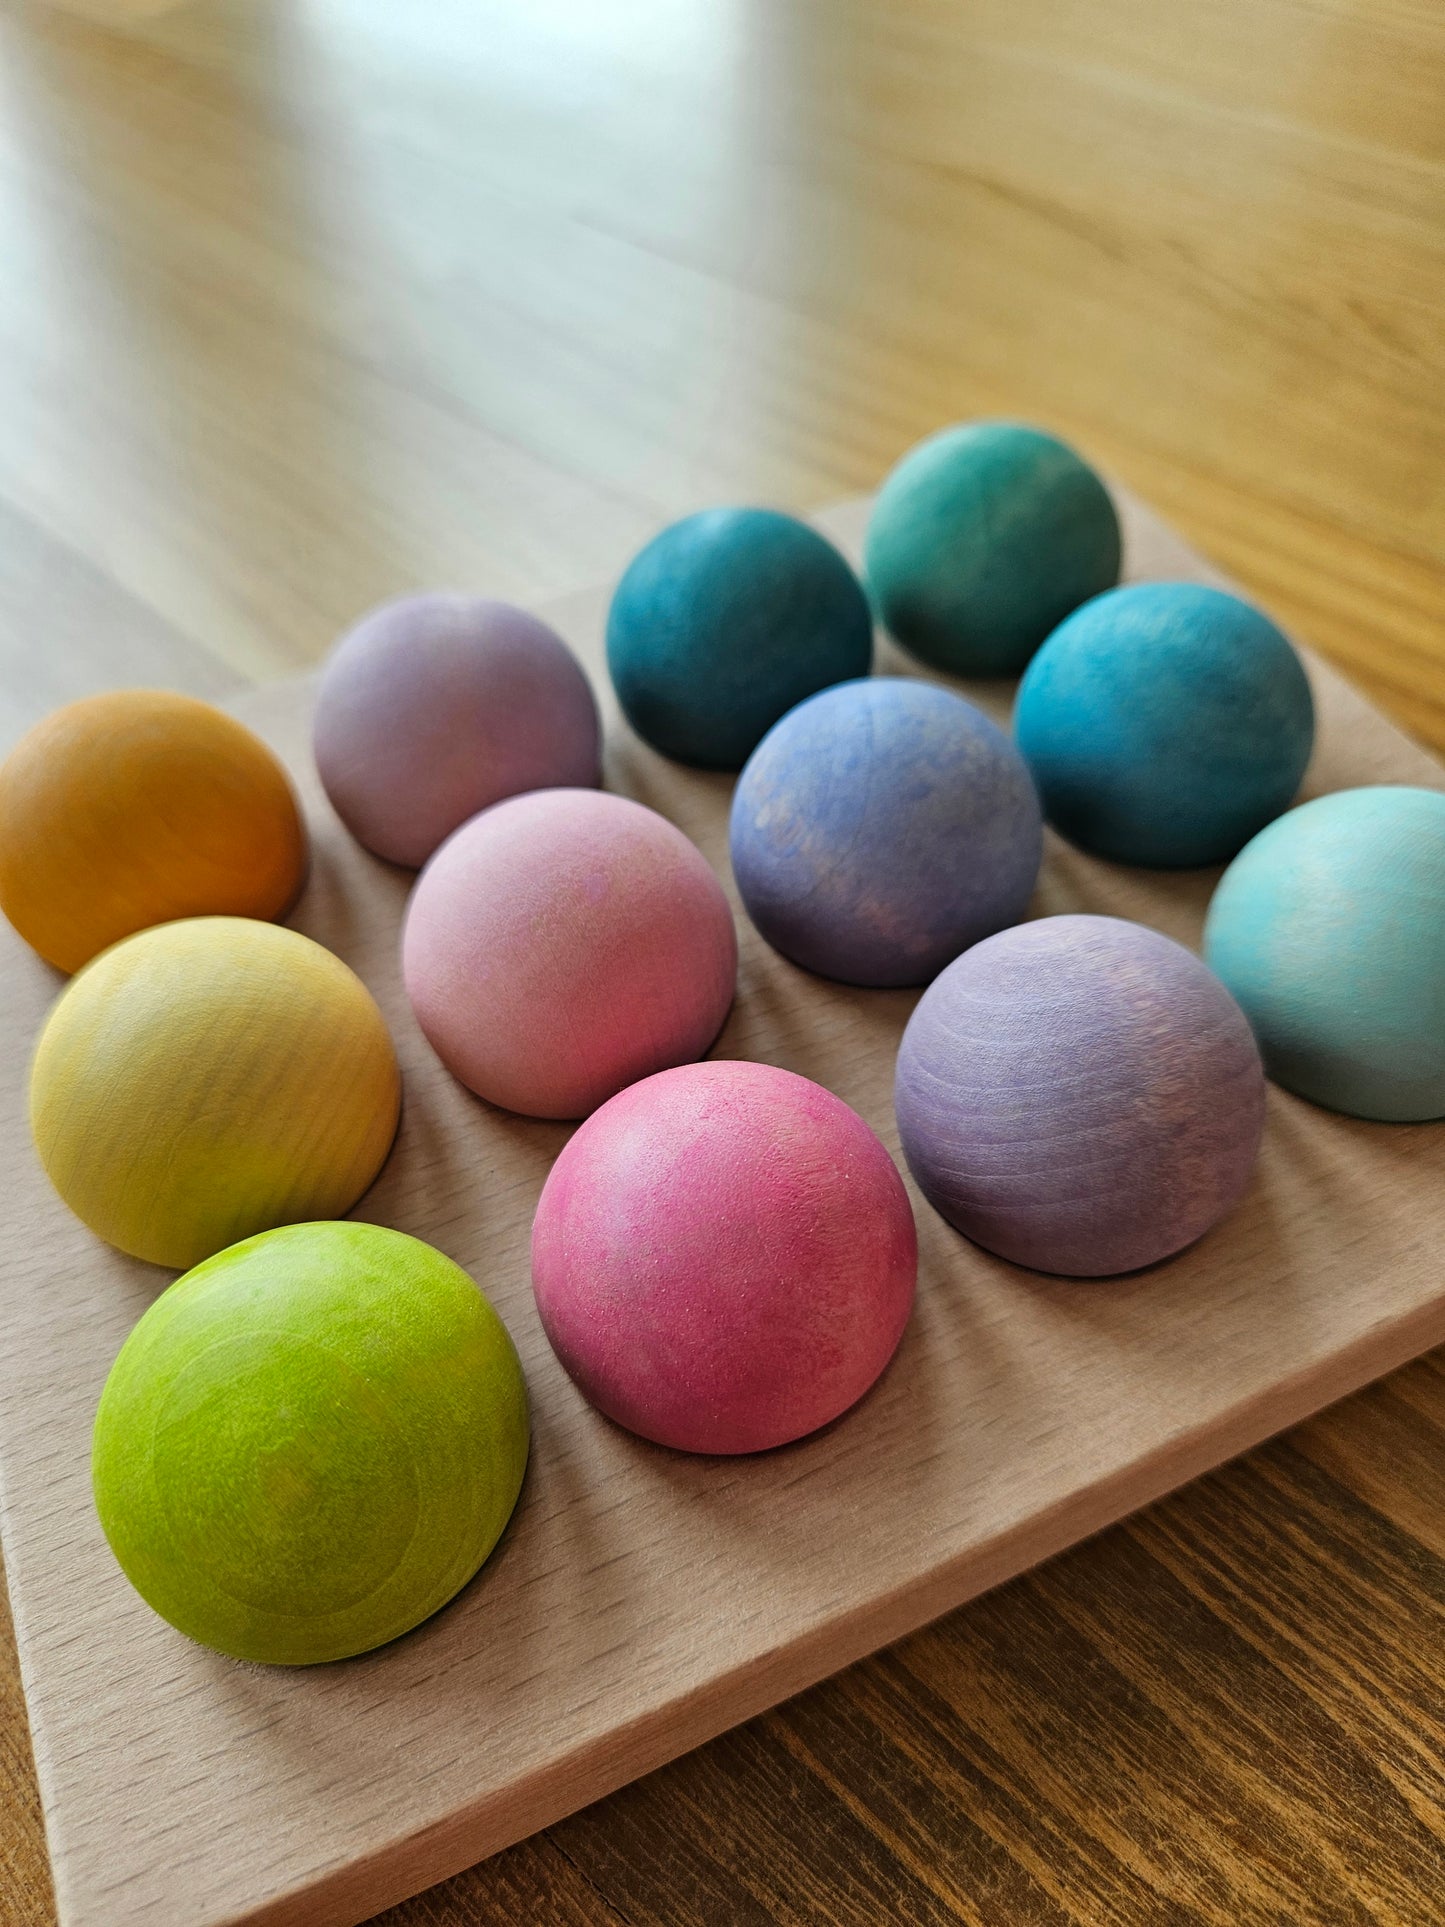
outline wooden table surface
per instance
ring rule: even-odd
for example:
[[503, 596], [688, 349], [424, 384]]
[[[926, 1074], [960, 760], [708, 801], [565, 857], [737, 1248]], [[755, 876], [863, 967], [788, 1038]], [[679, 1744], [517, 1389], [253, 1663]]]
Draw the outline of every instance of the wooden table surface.
[[[1434, 0], [213, 0], [72, 0], [72, 11], [2, 3], [0, 37], [0, 740], [64, 699], [114, 683], [161, 682], [213, 695], [314, 662], [346, 619], [389, 591], [441, 583], [527, 598], [607, 578], [663, 519], [720, 500], [807, 507], [870, 487], [909, 443], [947, 420], [998, 413], [1044, 421], [1144, 495], [1423, 739], [1445, 749], [1445, 10]], [[937, 1923], [1438, 1923], [1445, 1889], [1445, 1368], [1428, 1358], [1099, 1539], [595, 1808], [384, 1917], [388, 1927]], [[0, 1652], [0, 1922], [54, 1920], [22, 1703], [9, 1639]]]

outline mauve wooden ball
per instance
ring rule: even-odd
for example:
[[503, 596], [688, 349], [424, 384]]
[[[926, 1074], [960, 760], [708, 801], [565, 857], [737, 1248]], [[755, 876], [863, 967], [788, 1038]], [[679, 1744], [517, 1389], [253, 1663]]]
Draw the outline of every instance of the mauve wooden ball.
[[658, 1443], [693, 1452], [737, 1454], [783, 1445], [835, 1419], [862, 1397], [890, 1361], [906, 1325], [914, 1294], [918, 1244], [906, 1190], [885, 1148], [861, 1117], [817, 1083], [770, 1065], [726, 1061], [684, 1066], [647, 1079], [614, 1097], [582, 1126], [557, 1159], [539, 1200], [532, 1240], [533, 1281], [539, 1313], [555, 1352], [589, 1401], [617, 1422]]
[[1243, 1196], [1256, 1162], [1264, 1121], [1265, 1083], [1259, 1052], [1240, 1007], [1196, 956], [1163, 935], [1127, 921], [1066, 914], [1018, 926], [974, 946], [938, 977], [919, 1003], [903, 1036], [894, 1097], [905, 1156], [920, 1187], [937, 1209], [973, 1241], [1016, 1263], [1047, 1272], [1090, 1277], [1133, 1271], [1179, 1251], [1208, 1231]]
[[48, 962], [67, 973], [77, 971], [108, 946], [148, 927], [211, 914], [273, 919], [283, 916], [301, 890], [307, 863], [307, 838], [286, 774], [268, 747], [241, 723], [208, 703], [167, 691], [127, 690], [82, 699], [55, 712], [26, 733], [0, 769], [0, 908], [25, 940]]
[[405, 984], [420, 1026], [452, 1074], [476, 1093], [501, 1107], [541, 1118], [579, 1118], [640, 1077], [703, 1056], [723, 1026], [734, 993], [738, 950], [731, 912], [717, 879], [696, 847], [667, 820], [636, 802], [597, 791], [555, 789], [510, 799], [464, 824], [432, 858], [414, 888], [402, 933]]
[[407, 867], [420, 867], [448, 835], [477, 812], [510, 796], [542, 788], [596, 786], [600, 781], [600, 728], [596, 703], [583, 669], [558, 635], [539, 619], [504, 602], [433, 592], [400, 598], [376, 608], [340, 640], [322, 673], [313, 728], [314, 756], [326, 793], [348, 829], [374, 854]]

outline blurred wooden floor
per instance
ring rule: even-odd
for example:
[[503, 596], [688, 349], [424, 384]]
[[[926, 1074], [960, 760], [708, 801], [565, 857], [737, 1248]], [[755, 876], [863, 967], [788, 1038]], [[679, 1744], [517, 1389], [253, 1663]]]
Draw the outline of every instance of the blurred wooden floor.
[[[0, 3], [0, 743], [58, 701], [115, 682], [161, 682], [214, 694], [312, 662], [359, 608], [408, 584], [456, 584], [521, 598], [607, 578], [664, 518], [727, 499], [806, 507], [871, 486], [908, 443], [947, 420], [988, 413], [1042, 420], [1135, 487], [1422, 738], [1445, 748], [1445, 9], [1438, 0], [234, 0], [205, 0], [112, 30], [59, 10]], [[1425, 1361], [1087, 1547], [388, 1918], [388, 1927], [901, 1922], [1438, 1923], [1445, 1867], [1445, 1375]], [[0, 1659], [0, 1923], [53, 1919], [21, 1704], [8, 1645]]]

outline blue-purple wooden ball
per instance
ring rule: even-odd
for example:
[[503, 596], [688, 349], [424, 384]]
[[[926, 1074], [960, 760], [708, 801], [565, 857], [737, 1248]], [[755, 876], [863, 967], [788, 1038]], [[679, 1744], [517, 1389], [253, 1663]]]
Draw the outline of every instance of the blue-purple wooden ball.
[[845, 558], [820, 533], [793, 517], [760, 508], [726, 508], [694, 514], [668, 527], [636, 556], [617, 587], [609, 612], [606, 642], [608, 666], [621, 706], [635, 731], [667, 757], [696, 766], [737, 771], [772, 724], [795, 704], [826, 686], [867, 673], [872, 659], [872, 616], [864, 590]]
[[1288, 806], [1305, 772], [1313, 742], [1313, 706], [1304, 668], [1288, 640], [1264, 614], [1235, 596], [1196, 583], [1133, 584], [1095, 597], [1061, 623], [1032, 660], [1019, 688], [1015, 713], [1015, 738], [1032, 771], [1050, 824], [1077, 846], [1106, 859], [1150, 867], [1190, 867], [1229, 860], [1259, 830]]
[[1042, 840], [1041, 811], [1029, 773], [1009, 739], [975, 706], [948, 690], [913, 679], [875, 678], [839, 684], [798, 705], [769, 732], [747, 763], [734, 793], [730, 853], [739, 890], [757, 929], [782, 954], [824, 976], [869, 987], [924, 984], [968, 946], [1021, 918], [1040, 870]]

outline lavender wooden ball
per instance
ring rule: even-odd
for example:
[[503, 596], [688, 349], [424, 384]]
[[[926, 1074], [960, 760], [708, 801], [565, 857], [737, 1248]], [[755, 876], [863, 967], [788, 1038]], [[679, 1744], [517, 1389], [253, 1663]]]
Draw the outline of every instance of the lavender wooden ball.
[[730, 853], [740, 893], [758, 930], [781, 953], [825, 976], [867, 986], [924, 984], [969, 945], [1016, 921], [1025, 911], [1040, 866], [1042, 830], [1040, 806], [1026, 766], [1012, 743], [979, 709], [948, 690], [910, 678], [875, 678], [839, 684], [800, 704], [776, 724], [751, 756], [734, 791]]
[[482, 809], [516, 794], [552, 787], [594, 787], [600, 782], [600, 729], [596, 703], [584, 672], [564, 642], [544, 622], [506, 603], [453, 594], [431, 593], [404, 597], [374, 609], [337, 643], [321, 678], [313, 730], [314, 755], [321, 781], [339, 816], [360, 842], [378, 856], [409, 867], [420, 867], [451, 832]]
[[1124, 920], [1067, 914], [1019, 926], [977, 945], [942, 974], [923, 996], [905, 1032], [898, 1060], [895, 1101], [904, 1154], [921, 1190], [944, 1216], [975, 1242], [1014, 1262], [1044, 1271], [1090, 1277], [1128, 1272], [1169, 1256], [1195, 1241], [1238, 1202], [1251, 1179], [1263, 1128], [1265, 1087], [1260, 1055], [1239, 1005], [1194, 955], [1163, 935]]

